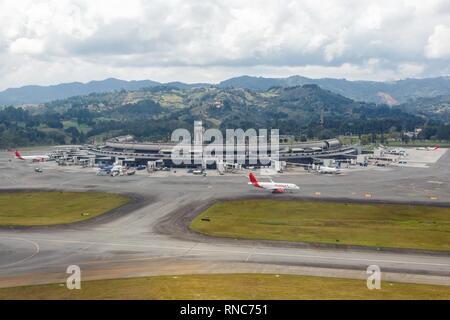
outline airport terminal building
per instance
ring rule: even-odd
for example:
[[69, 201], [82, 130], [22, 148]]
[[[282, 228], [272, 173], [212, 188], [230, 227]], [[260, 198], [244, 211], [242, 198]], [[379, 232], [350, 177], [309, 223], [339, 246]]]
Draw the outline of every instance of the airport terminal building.
[[[157, 161], [168, 167], [181, 167], [173, 163], [172, 156], [176, 144], [174, 143], [135, 142], [132, 136], [125, 136], [111, 139], [107, 141], [102, 145], [92, 146], [89, 148], [89, 152], [99, 158], [139, 164], [146, 164], [150, 161]], [[279, 147], [278, 160], [288, 163], [301, 163], [308, 164], [320, 159], [343, 159], [354, 158], [356, 154], [356, 150], [350, 146], [343, 146], [338, 139], [331, 139], [319, 141], [307, 142], [279, 143]], [[244, 165], [250, 165], [250, 159], [259, 156], [258, 152], [247, 145], [242, 148], [245, 157], [245, 161]], [[223, 159], [226, 155], [208, 158], [208, 163], [210, 164], [221, 158]], [[193, 149], [191, 156], [194, 160], [195, 152], [199, 151]], [[267, 152], [267, 157], [272, 158], [271, 152]], [[204, 150], [207, 145], [200, 146], [200, 150]], [[198, 162], [196, 165], [192, 160], [192, 167], [198, 166]], [[234, 157], [235, 163], [238, 157]], [[190, 165], [182, 165], [186, 168]], [[227, 149], [224, 145], [222, 150]], [[257, 166], [262, 164], [256, 163]]]

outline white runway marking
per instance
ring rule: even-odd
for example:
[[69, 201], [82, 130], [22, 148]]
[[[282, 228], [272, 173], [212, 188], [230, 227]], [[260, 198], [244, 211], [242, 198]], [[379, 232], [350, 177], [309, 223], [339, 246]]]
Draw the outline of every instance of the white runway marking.
[[260, 255], [279, 256], [294, 257], [298, 257], [315, 258], [320, 259], [343, 260], [353, 261], [376, 262], [388, 263], [401, 264], [411, 264], [418, 265], [441, 266], [446, 266], [450, 267], [450, 264], [425, 263], [421, 262], [402, 261], [396, 260], [371, 259], [355, 258], [345, 258], [335, 257], [331, 256], [331, 257], [315, 255], [305, 255], [299, 254], [301, 255], [288, 254], [266, 253], [254, 253], [254, 255]]
[[39, 244], [32, 240], [21, 238], [12, 238], [2, 237], [1, 239], [13, 240], [17, 240], [26, 242], [30, 243], [34, 246], [35, 250], [35, 252], [29, 256], [18, 261], [4, 265], [1, 265], [0, 268], [10, 267], [24, 262], [32, 258], [37, 255], [40, 251], [40, 249]]
[[[430, 266], [449, 267], [450, 270], [450, 263], [438, 263], [420, 262], [396, 260], [389, 260], [373, 258], [359, 258], [343, 257], [319, 255], [299, 254], [280, 253], [262, 252], [252, 252], [252, 248], [246, 251], [227, 249], [218, 249], [196, 248], [200, 243], [194, 246], [188, 247], [162, 246], [158, 246], [135, 244], [118, 243], [98, 242], [90, 242], [66, 240], [46, 239], [41, 239], [39, 238], [34, 240], [42, 241], [66, 243], [76, 243], [83, 244], [112, 246], [125, 247], [147, 248], [152, 249], [175, 250], [186, 250], [194, 252], [212, 252], [234, 254], [250, 255], [271, 256], [290, 257], [314, 259], [331, 260], [350, 261], [367, 262], [371, 263], [376, 262], [381, 263], [404, 264]], [[32, 258], [30, 257], [26, 259]]]
[[440, 185], [444, 183], [444, 182], [439, 181], [435, 181], [429, 180], [431, 181], [427, 181], [427, 183], [434, 184], [439, 184]]

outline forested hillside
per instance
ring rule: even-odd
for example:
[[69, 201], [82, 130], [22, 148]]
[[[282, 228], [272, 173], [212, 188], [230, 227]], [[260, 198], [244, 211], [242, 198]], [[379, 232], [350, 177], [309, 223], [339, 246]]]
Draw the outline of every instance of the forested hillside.
[[168, 140], [172, 131], [177, 128], [192, 128], [194, 120], [203, 120], [205, 127], [215, 127], [224, 130], [228, 128], [279, 128], [281, 134], [293, 135], [302, 140], [309, 138], [328, 138], [343, 134], [361, 134], [412, 131], [416, 127], [426, 125], [435, 129], [434, 136], [439, 134], [439, 138], [448, 139], [445, 123], [432, 113], [420, 112], [412, 105], [390, 106], [381, 104], [358, 102], [314, 85], [308, 85], [289, 87], [274, 87], [267, 90], [253, 90], [238, 88], [203, 87], [182, 89], [177, 86], [166, 85], [131, 91], [123, 90], [105, 93], [95, 93], [58, 100], [33, 108], [4, 107], [0, 112], [0, 147], [5, 148], [27, 145], [44, 144], [79, 143], [102, 140], [116, 135], [131, 134], [140, 139]]

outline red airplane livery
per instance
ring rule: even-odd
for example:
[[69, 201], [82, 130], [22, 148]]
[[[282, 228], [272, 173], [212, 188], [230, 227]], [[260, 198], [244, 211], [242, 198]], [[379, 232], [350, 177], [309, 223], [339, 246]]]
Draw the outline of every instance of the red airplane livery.
[[22, 156], [19, 151], [15, 151], [15, 158], [21, 160], [30, 160], [34, 162], [42, 162], [50, 159], [50, 157], [46, 155], [40, 155], [26, 156]]
[[259, 182], [256, 178], [253, 173], [250, 172], [249, 175], [250, 182], [248, 184], [253, 186], [259, 188], [270, 190], [274, 193], [282, 193], [286, 191], [287, 190], [296, 190], [300, 189], [296, 184], [290, 183], [278, 183], [271, 180], [271, 182]]

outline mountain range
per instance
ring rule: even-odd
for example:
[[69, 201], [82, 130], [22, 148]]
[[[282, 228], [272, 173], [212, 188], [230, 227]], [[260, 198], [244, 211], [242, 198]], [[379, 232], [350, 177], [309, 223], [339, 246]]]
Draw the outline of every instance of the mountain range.
[[190, 84], [179, 82], [162, 83], [150, 80], [128, 81], [111, 78], [99, 81], [93, 81], [86, 83], [77, 82], [46, 86], [31, 85], [18, 88], [10, 88], [0, 92], [0, 105], [39, 104], [75, 96], [124, 90], [133, 91], [145, 88], [150, 88], [163, 86], [181, 89], [188, 89], [213, 86], [221, 89], [234, 88], [248, 89], [255, 91], [266, 91], [274, 87], [282, 87], [282, 88], [312, 84], [354, 100], [394, 105], [404, 103], [419, 98], [428, 98], [443, 95], [450, 95], [450, 77], [441, 77], [418, 79], [408, 79], [389, 82], [363, 81], [351, 81], [344, 79], [323, 78], [319, 79], [313, 79], [300, 76], [293, 76], [285, 78], [270, 78], [246, 76], [241, 76], [228, 79], [217, 84], [201, 83]]
[[450, 92], [450, 77], [441, 77], [418, 79], [408, 79], [389, 82], [363, 81], [351, 81], [344, 79], [323, 78], [321, 79], [312, 79], [300, 76], [293, 76], [285, 78], [269, 78], [242, 76], [223, 81], [218, 85], [223, 88], [228, 87], [245, 88], [255, 90], [266, 90], [273, 86], [288, 87], [309, 84], [316, 84], [322, 88], [355, 100], [368, 102], [383, 103], [390, 105], [395, 105], [419, 98], [424, 97], [435, 97], [441, 95], [448, 95]]
[[366, 135], [385, 134], [391, 138], [400, 137], [401, 133], [426, 126], [427, 138], [450, 139], [450, 96], [442, 96], [417, 100], [391, 107], [371, 102], [356, 101], [313, 84], [283, 87], [278, 86], [263, 90], [230, 87], [206, 86], [179, 89], [176, 84], [166, 84], [129, 91], [118, 89], [114, 91], [75, 96], [25, 108], [9, 107], [0, 108], [0, 148], [6, 148], [29, 145], [80, 143], [91, 141], [100, 141], [115, 136], [130, 134], [141, 140], [167, 141], [176, 128], [184, 128], [191, 130], [195, 120], [202, 120], [205, 128], [217, 128], [223, 131], [230, 128], [241, 128], [245, 130], [251, 128], [279, 128], [282, 135], [289, 135], [302, 139], [325, 139], [342, 135]]

